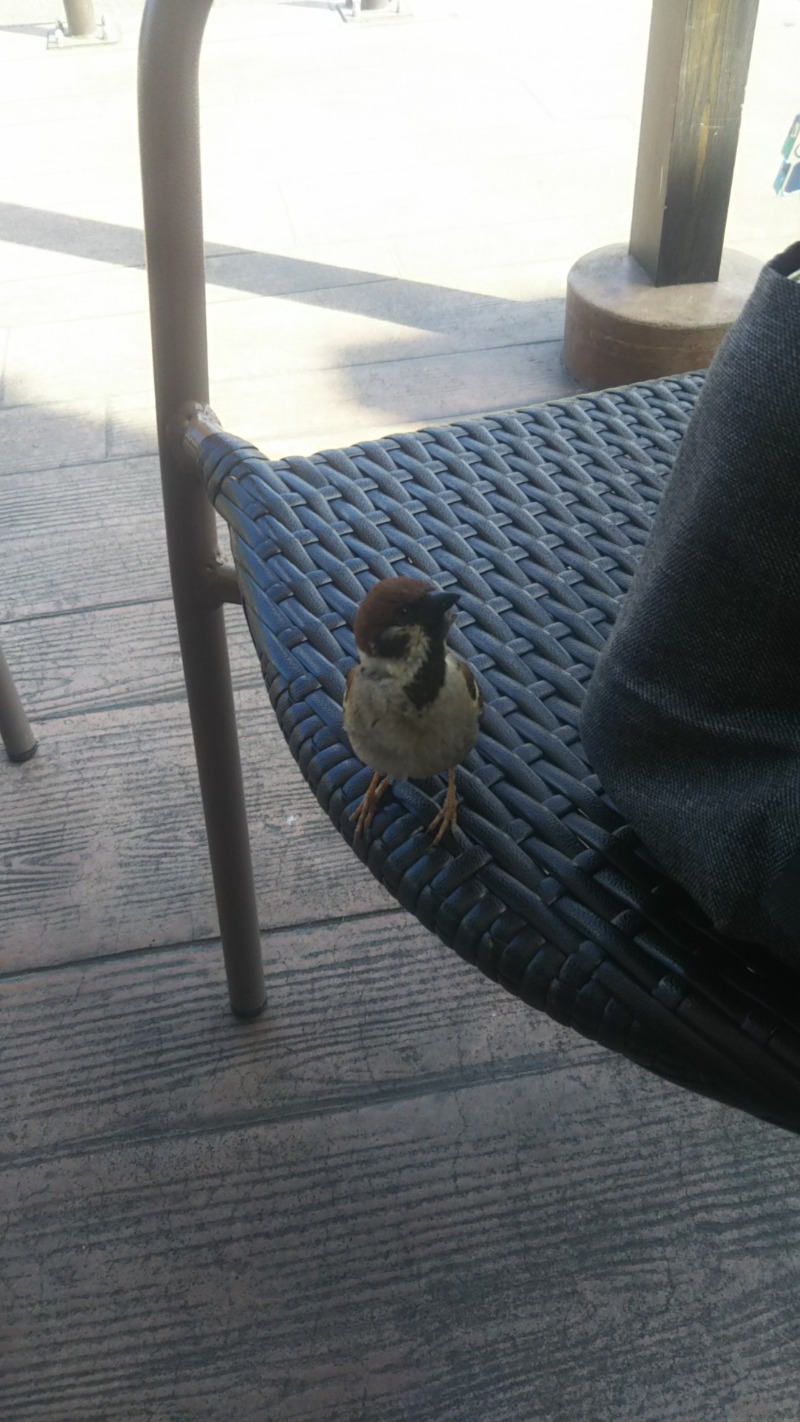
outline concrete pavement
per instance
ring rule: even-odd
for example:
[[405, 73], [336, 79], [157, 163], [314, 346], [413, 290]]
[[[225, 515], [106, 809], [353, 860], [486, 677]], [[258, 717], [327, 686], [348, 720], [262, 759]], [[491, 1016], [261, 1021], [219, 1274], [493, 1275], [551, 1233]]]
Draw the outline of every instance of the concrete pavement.
[[[202, 110], [212, 392], [224, 423], [280, 454], [567, 392], [574, 387], [560, 365], [564, 280], [571, 262], [588, 249], [625, 238], [629, 222], [649, 15], [641, 0], [553, 5], [506, 3], [499, 12], [476, 0], [414, 0], [403, 19], [344, 25], [334, 5], [308, 0], [274, 4], [219, 0], [212, 11], [203, 53]], [[61, 13], [55, 0], [0, 7], [0, 320], [5, 358], [0, 426], [6, 470], [149, 452], [154, 448], [135, 113], [136, 47], [142, 0], [120, 0], [112, 7], [124, 34], [120, 45], [63, 51], [45, 49], [46, 21]], [[764, 258], [797, 234], [796, 200], [774, 198], [770, 186], [784, 132], [799, 103], [794, 77], [800, 69], [800, 12], [793, 0], [763, 0], [758, 27], [728, 231], [729, 243]]]

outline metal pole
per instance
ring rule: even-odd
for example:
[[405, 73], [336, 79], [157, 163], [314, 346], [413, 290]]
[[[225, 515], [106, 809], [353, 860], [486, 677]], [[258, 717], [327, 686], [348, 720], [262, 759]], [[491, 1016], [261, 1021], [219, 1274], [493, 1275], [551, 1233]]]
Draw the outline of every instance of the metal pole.
[[64, 0], [64, 6], [66, 14], [69, 36], [82, 36], [95, 35], [97, 28], [95, 17], [93, 0]]
[[253, 1016], [261, 1010], [265, 996], [260, 937], [232, 689], [222, 607], [210, 591], [209, 572], [219, 559], [214, 515], [201, 484], [173, 446], [168, 426], [181, 405], [190, 400], [208, 402], [208, 381], [198, 107], [198, 66], [202, 36], [212, 0], [148, 0], [143, 15], [139, 54], [139, 123], [158, 435], [170, 569], [231, 1004], [238, 1016]]
[[0, 734], [10, 760], [16, 762], [26, 761], [33, 756], [37, 748], [37, 743], [27, 718], [7, 663], [0, 646]]

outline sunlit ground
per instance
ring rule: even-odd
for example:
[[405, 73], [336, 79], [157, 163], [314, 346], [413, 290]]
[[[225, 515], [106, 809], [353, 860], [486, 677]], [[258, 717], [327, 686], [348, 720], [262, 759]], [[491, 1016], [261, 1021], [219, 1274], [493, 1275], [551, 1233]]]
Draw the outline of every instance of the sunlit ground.
[[[298, 3], [248, 4], [218, 0], [209, 20], [201, 67], [205, 197], [212, 394], [224, 422], [280, 454], [564, 392], [574, 388], [559, 363], [565, 277], [573, 260], [599, 245], [625, 240], [630, 219], [649, 16], [641, 0], [544, 5], [416, 2], [403, 20], [344, 25], [334, 7]], [[141, 3], [123, 0], [114, 7], [124, 34], [122, 45], [49, 52], [33, 21], [51, 16], [56, 0], [25, 5], [26, 26], [0, 28], [2, 64], [0, 182], [0, 319], [5, 347], [3, 427], [20, 430], [38, 453], [32, 467], [14, 435], [5, 444], [2, 468], [39, 467], [48, 460], [46, 435], [72, 411], [104, 429], [99, 457], [150, 451], [154, 440], [141, 223], [135, 104], [136, 43]], [[758, 24], [730, 214], [727, 244], [765, 258], [796, 235], [798, 198], [776, 199], [771, 188], [783, 137], [797, 105], [800, 19], [794, 0], [764, 0]]]

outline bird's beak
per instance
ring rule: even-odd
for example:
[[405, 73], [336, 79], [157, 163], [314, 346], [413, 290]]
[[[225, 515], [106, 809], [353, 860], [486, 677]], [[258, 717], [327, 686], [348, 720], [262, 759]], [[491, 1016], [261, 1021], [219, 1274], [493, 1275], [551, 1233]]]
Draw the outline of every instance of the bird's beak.
[[442, 636], [446, 634], [454, 619], [455, 614], [452, 610], [458, 599], [458, 593], [450, 591], [442, 591], [437, 589], [426, 594], [418, 604], [421, 623], [435, 636]]
[[426, 594], [423, 600], [426, 611], [434, 612], [442, 617], [458, 603], [459, 593], [437, 590]]

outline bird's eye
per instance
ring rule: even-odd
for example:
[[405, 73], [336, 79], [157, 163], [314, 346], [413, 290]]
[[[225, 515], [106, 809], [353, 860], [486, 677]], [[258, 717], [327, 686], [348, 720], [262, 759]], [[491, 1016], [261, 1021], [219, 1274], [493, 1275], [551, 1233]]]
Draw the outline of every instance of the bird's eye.
[[399, 615], [404, 618], [408, 617], [410, 609], [407, 605], [403, 605], [399, 610]]

